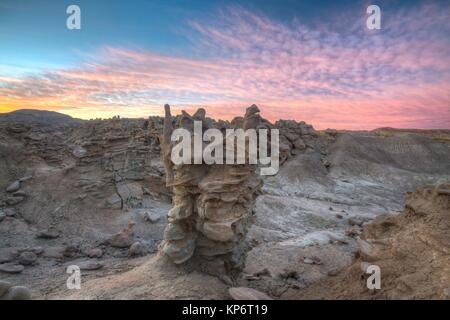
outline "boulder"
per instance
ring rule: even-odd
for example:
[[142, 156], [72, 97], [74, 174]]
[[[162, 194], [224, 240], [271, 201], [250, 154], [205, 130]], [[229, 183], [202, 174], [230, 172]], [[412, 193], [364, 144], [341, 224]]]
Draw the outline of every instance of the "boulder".
[[140, 256], [145, 254], [145, 248], [143, 244], [139, 242], [135, 242], [130, 246], [129, 251], [130, 256]]

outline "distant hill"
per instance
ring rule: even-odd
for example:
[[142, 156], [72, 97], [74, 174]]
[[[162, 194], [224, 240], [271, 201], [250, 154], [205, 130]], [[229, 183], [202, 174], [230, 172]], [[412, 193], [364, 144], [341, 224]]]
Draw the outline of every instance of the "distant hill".
[[54, 128], [65, 127], [77, 126], [83, 122], [83, 120], [74, 118], [70, 116], [56, 112], [43, 110], [22, 109], [11, 112], [0, 114], [0, 123], [17, 123], [29, 125], [37, 125], [41, 126]]

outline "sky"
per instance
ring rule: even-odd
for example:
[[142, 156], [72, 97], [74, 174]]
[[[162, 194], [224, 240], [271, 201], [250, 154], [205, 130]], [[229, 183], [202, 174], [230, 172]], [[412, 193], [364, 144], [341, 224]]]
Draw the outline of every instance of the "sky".
[[[244, 1], [222, 0], [133, 0], [83, 0], [0, 0], [0, 113], [21, 109], [42, 109], [60, 112], [79, 118], [144, 117], [163, 114], [163, 104], [169, 103], [176, 114], [184, 109], [191, 113], [199, 107], [205, 108], [208, 116], [229, 120], [244, 113], [246, 107], [256, 103], [260, 108], [262, 116], [272, 121], [279, 119], [293, 119], [313, 124], [314, 128], [369, 129], [381, 127], [450, 129], [450, 1], [391, 1], [250, 0]], [[81, 8], [81, 30], [70, 30], [66, 27], [67, 7], [74, 4]], [[373, 3], [381, 8], [381, 30], [368, 30], [366, 8]]]

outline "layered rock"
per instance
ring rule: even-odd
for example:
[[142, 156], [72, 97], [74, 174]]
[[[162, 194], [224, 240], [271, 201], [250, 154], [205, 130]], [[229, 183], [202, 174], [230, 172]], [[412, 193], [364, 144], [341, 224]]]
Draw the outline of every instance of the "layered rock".
[[284, 163], [288, 159], [304, 151], [308, 147], [313, 147], [313, 140], [317, 137], [317, 133], [311, 125], [307, 124], [303, 121], [299, 122], [292, 120], [280, 120], [275, 123], [275, 127], [280, 130], [280, 164]]
[[[167, 184], [173, 191], [173, 206], [168, 215], [168, 224], [165, 230], [164, 239], [160, 247], [163, 254], [167, 256], [176, 264], [186, 263], [209, 273], [218, 274], [230, 274], [241, 267], [245, 256], [245, 237], [252, 213], [252, 209], [257, 193], [261, 186], [261, 181], [255, 171], [256, 165], [219, 164], [207, 165], [206, 163], [194, 164], [172, 165], [170, 158], [172, 147], [170, 137], [173, 129], [170, 107], [166, 105], [165, 127], [162, 139], [162, 150], [166, 170]], [[249, 107], [244, 118], [232, 120], [232, 125], [245, 129], [256, 128], [260, 125], [261, 120], [257, 106]], [[205, 121], [205, 111], [200, 109], [192, 116], [184, 112], [177, 125], [188, 130], [194, 137], [193, 126], [195, 120], [201, 121], [205, 130], [212, 124]], [[221, 128], [224, 133], [227, 123], [215, 124]]]

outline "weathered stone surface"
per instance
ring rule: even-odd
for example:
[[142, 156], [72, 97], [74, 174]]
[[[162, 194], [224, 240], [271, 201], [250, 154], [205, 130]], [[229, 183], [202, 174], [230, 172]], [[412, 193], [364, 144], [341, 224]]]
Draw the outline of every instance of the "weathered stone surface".
[[174, 207], [170, 210], [168, 214], [169, 222], [174, 222], [180, 220], [185, 219], [191, 216], [192, 214], [192, 208], [191, 204], [185, 204], [182, 206], [179, 205]]
[[274, 300], [264, 293], [254, 289], [246, 287], [235, 287], [229, 289], [229, 293], [232, 299], [237, 300]]
[[213, 240], [220, 241], [224, 242], [232, 240], [234, 236], [234, 232], [232, 226], [232, 222], [205, 222], [203, 225], [202, 232], [206, 237]]
[[164, 241], [161, 247], [163, 253], [170, 257], [174, 263], [179, 264], [183, 263], [190, 259], [194, 253], [195, 247], [195, 237], [187, 237], [182, 240], [175, 240], [171, 241], [171, 240]]
[[166, 228], [164, 232], [164, 239], [171, 240], [181, 240], [185, 238], [186, 237], [186, 233], [183, 229], [182, 225], [175, 223], [169, 223]]

